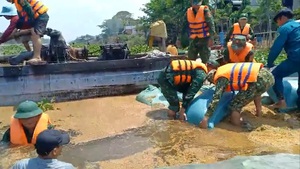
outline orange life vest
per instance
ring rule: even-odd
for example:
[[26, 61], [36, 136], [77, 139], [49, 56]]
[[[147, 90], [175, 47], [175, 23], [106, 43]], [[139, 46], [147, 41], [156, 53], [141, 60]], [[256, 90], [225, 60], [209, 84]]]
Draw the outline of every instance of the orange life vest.
[[28, 143], [27, 138], [25, 134], [24, 129], [19, 119], [13, 118], [15, 117], [11, 117], [10, 130], [10, 141], [12, 144], [19, 145], [35, 144], [37, 136], [39, 133], [47, 129], [49, 124], [51, 124], [50, 120], [48, 115], [44, 113], [43, 112], [35, 128], [32, 139], [31, 138], [31, 143]]
[[204, 70], [207, 74], [207, 68], [205, 64], [199, 62], [188, 60], [173, 60], [171, 63], [171, 68], [173, 71], [178, 73], [178, 75], [174, 75], [174, 84], [176, 85], [190, 83], [192, 80], [191, 74], [186, 71], [189, 71], [194, 70], [197, 68]]
[[241, 52], [241, 53], [237, 55], [232, 48], [232, 43], [231, 41], [227, 43], [227, 47], [229, 52], [229, 58], [232, 63], [242, 62], [246, 62], [246, 57], [251, 50], [253, 49], [253, 45], [250, 43], [246, 42], [246, 46], [245, 47]]
[[202, 4], [199, 8], [198, 12], [197, 13], [195, 17], [193, 10], [193, 8], [192, 7], [187, 10], [187, 20], [189, 24], [190, 32], [190, 37], [191, 39], [195, 39], [196, 37], [201, 38], [209, 37], [209, 29], [207, 24], [205, 20], [204, 10], [208, 8], [207, 6], [203, 5]]
[[[40, 15], [41, 15], [47, 12], [48, 11], [48, 7], [47, 7], [41, 2], [37, 0], [27, 0], [29, 3], [33, 11], [34, 15], [34, 19], [38, 18], [39, 16]], [[18, 12], [19, 13], [21, 18], [24, 18], [24, 21], [28, 21], [28, 16], [26, 12], [23, 8], [18, 2], [18, 0], [14, 0], [14, 3]]]
[[244, 26], [243, 31], [241, 29], [239, 23], [236, 23], [232, 26], [234, 26], [233, 28], [233, 32], [231, 36], [231, 40], [235, 35], [242, 35], [246, 37], [246, 39], [248, 39], [247, 36], [250, 32], [250, 24], [248, 24], [248, 23]]
[[218, 68], [214, 77], [214, 83], [217, 83], [217, 80], [221, 77], [227, 78], [230, 82], [228, 86], [226, 87], [226, 91], [236, 91], [247, 90], [248, 88], [248, 83], [255, 82], [257, 81], [257, 77], [260, 70], [263, 66], [263, 64], [261, 63], [246, 62], [244, 63], [229, 63]]

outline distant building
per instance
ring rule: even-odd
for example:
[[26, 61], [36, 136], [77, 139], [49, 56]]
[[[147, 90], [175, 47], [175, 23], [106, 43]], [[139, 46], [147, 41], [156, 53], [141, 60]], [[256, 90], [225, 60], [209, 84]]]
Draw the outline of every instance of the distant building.
[[125, 26], [123, 31], [121, 32], [124, 34], [132, 35], [136, 35], [137, 33], [136, 26]]

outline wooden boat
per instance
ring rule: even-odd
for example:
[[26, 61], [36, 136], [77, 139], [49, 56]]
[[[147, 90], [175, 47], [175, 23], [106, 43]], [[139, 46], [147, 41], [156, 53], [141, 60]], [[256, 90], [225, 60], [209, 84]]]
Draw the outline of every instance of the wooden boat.
[[[119, 60], [112, 60], [104, 61], [92, 60], [85, 62], [74, 62], [42, 65], [28, 66], [4, 66], [0, 67], [0, 106], [8, 106], [15, 105], [25, 100], [39, 101], [43, 99], [53, 99], [57, 102], [76, 100], [104, 96], [109, 96], [135, 93], [140, 91], [150, 84], [155, 84], [159, 73], [170, 61], [171, 57], [159, 57], [155, 58], [138, 58]], [[181, 58], [184, 56], [177, 56], [172, 58]]]

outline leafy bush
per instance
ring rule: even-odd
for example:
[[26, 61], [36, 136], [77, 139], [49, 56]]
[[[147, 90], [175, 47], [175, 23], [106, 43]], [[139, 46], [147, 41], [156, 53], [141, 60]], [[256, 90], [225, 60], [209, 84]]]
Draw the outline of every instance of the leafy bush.
[[[266, 64], [267, 62], [268, 55], [269, 53], [269, 49], [265, 48], [266, 49], [260, 49], [255, 51], [255, 59], [258, 63], [259, 62]], [[279, 64], [280, 63], [288, 57], [286, 56], [285, 52], [281, 52], [277, 59], [275, 60], [275, 64]]]
[[1, 46], [1, 55], [14, 55], [19, 53], [23, 51], [26, 51], [24, 47], [22, 46], [24, 45], [10, 45], [6, 46]]
[[86, 45], [88, 49], [90, 54], [94, 56], [96, 56], [94, 55], [100, 56], [101, 51], [100, 49], [100, 45], [98, 44], [89, 44], [89, 45], [82, 43], [75, 43], [70, 45], [73, 47], [78, 48], [82, 48]]
[[49, 99], [44, 99], [39, 102], [37, 102], [39, 109], [40, 107], [43, 111], [44, 112], [48, 111], [49, 110], [54, 110], [54, 105], [53, 107], [54, 99], [48, 100]]
[[131, 55], [142, 53], [145, 53], [150, 51], [152, 50], [148, 47], [150, 46], [144, 45], [134, 45], [136, 46], [132, 46], [130, 49]]

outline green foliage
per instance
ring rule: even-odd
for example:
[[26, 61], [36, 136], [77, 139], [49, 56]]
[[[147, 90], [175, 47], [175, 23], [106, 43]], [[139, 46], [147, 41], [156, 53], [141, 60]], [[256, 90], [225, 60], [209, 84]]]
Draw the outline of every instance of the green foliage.
[[86, 43], [75, 43], [71, 44], [72, 47], [79, 48], [84, 48], [82, 47], [87, 46], [88, 49], [90, 54], [94, 56], [94, 55], [98, 55], [99, 56], [101, 52], [100, 47], [100, 45], [98, 44], [91, 44], [87, 45]]
[[44, 112], [48, 111], [49, 110], [54, 110], [53, 102], [54, 103], [55, 102], [54, 98], [50, 100], [46, 99], [44, 99], [39, 102], [37, 102], [39, 109], [40, 107], [43, 111]]
[[[270, 50], [267, 48], [263, 49], [260, 49], [256, 51], [255, 52], [255, 60], [258, 62], [266, 64], [267, 62], [267, 58]], [[277, 59], [275, 60], [275, 64], [278, 64], [285, 60], [287, 57], [285, 52], [281, 52]]]
[[118, 41], [121, 42], [127, 43], [128, 47], [130, 48], [134, 46], [139, 45], [137, 46], [144, 45], [146, 43], [146, 39], [145, 36], [139, 35], [119, 35], [116, 37], [120, 40]]
[[9, 45], [5, 46], [1, 46], [1, 55], [14, 55], [19, 53], [23, 51], [26, 51], [24, 47], [22, 46], [24, 45]]
[[150, 46], [144, 45], [135, 45], [137, 46], [132, 46], [130, 49], [130, 51], [132, 55], [137, 54], [145, 53], [150, 51], [152, 50], [148, 47]]
[[294, 11], [295, 19], [298, 20], [300, 19], [300, 8], [299, 8], [295, 10]]
[[105, 20], [101, 25], [98, 25], [98, 26], [101, 30], [102, 31], [101, 36], [106, 43], [110, 36], [116, 36], [121, 33], [124, 29], [125, 26], [137, 26], [139, 22], [138, 20], [133, 19], [132, 14], [127, 11], [120, 11], [110, 19]]

